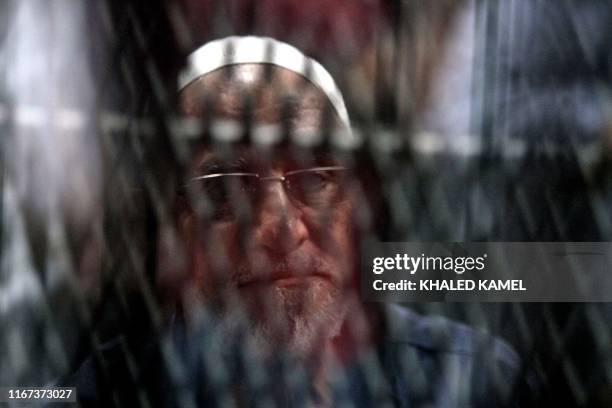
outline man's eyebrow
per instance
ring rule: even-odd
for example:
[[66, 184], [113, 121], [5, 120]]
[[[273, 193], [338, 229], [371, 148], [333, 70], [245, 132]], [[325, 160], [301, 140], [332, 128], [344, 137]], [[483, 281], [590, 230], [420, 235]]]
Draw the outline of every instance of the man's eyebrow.
[[202, 175], [218, 173], [229, 172], [244, 170], [248, 168], [248, 164], [249, 162], [246, 156], [241, 155], [230, 161], [224, 160], [216, 155], [206, 160], [198, 166], [197, 171], [197, 175]]
[[314, 156], [314, 162], [318, 165], [334, 165], [339, 163], [340, 161], [338, 157], [331, 152], [325, 151], [323, 152], [316, 152]]

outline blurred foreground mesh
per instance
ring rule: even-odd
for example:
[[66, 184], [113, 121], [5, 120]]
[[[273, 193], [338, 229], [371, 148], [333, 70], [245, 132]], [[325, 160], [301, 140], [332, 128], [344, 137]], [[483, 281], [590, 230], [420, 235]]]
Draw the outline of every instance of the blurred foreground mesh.
[[[389, 220], [377, 237], [391, 241], [606, 241], [612, 240], [611, 149], [612, 4], [607, 1], [395, 1], [265, 2], [244, 1], [112, 2], [12, 0], [0, 4], [0, 182], [2, 226], [0, 240], [0, 385], [43, 385], [76, 368], [86, 355], [120, 332], [127, 336], [158, 330], [167, 313], [171, 278], [156, 272], [156, 241], [150, 237], [174, 237], [168, 210], [166, 173], [181, 164], [185, 147], [199, 133], [172, 114], [174, 78], [183, 56], [207, 40], [231, 34], [265, 34], [293, 43], [328, 67], [344, 93], [356, 134], [363, 142], [343, 148], [357, 159], [372, 163], [382, 183]], [[533, 405], [612, 406], [612, 308], [607, 304], [515, 304], [407, 304], [423, 313], [448, 315], [477, 327], [484, 327], [511, 342], [541, 384], [540, 394], [528, 397]], [[324, 2], [331, 17], [320, 17]], [[303, 20], [300, 9], [313, 20]]]

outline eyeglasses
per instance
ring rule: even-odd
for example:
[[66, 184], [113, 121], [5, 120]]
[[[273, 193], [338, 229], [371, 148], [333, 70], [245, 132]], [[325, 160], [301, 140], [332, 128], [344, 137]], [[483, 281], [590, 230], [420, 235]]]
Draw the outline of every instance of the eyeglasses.
[[342, 190], [347, 168], [340, 166], [327, 166], [295, 170], [276, 176], [263, 176], [257, 173], [243, 172], [236, 172], [208, 174], [192, 178], [188, 181], [188, 189], [195, 187], [195, 191], [203, 195], [213, 206], [213, 220], [229, 219], [234, 216], [240, 205], [247, 204], [253, 206], [260, 202], [264, 195], [263, 182], [281, 182], [289, 198], [300, 204], [317, 209], [327, 208], [343, 198]]

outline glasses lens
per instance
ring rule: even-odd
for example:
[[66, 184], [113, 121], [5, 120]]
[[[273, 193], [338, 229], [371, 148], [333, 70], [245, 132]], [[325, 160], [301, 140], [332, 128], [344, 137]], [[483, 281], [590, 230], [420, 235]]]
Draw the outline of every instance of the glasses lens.
[[339, 169], [333, 170], [322, 170], [315, 169], [311, 170], [305, 170], [291, 174], [286, 177], [288, 187], [292, 195], [306, 205], [315, 206], [324, 206], [336, 202], [342, 198], [341, 186], [344, 171]]
[[240, 210], [239, 206], [251, 202], [256, 195], [258, 183], [258, 178], [254, 175], [222, 175], [214, 177], [197, 179], [192, 182], [198, 183], [205, 198], [208, 199], [213, 209], [213, 220], [217, 221], [233, 219]]

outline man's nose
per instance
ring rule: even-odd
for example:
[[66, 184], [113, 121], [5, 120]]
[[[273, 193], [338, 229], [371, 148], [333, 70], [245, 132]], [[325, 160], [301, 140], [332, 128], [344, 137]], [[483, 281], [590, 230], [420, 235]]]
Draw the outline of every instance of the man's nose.
[[303, 218], [303, 212], [293, 204], [284, 187], [280, 180], [273, 179], [263, 181], [262, 188], [263, 195], [256, 216], [255, 221], [254, 236], [256, 243], [262, 246], [268, 251], [279, 254], [285, 254], [290, 252], [299, 247], [308, 237], [309, 233]]

